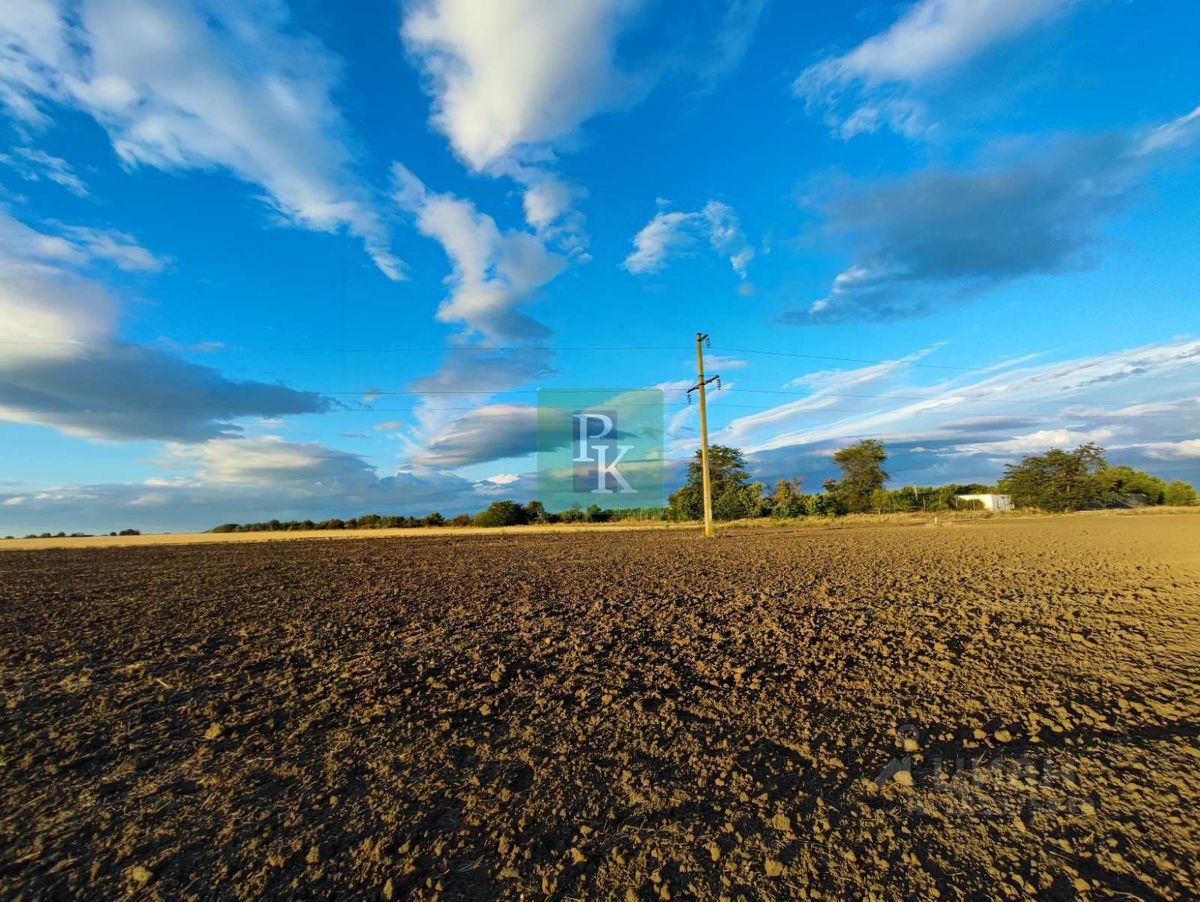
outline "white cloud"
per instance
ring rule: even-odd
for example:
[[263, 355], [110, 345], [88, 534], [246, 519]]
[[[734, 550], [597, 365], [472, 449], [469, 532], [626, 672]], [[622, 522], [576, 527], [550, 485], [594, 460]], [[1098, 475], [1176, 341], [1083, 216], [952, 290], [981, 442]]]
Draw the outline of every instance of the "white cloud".
[[409, 458], [414, 465], [446, 470], [494, 460], [525, 456], [536, 451], [537, 408], [529, 405], [509, 404], [495, 404], [480, 407], [448, 423], [429, 438], [420, 452]]
[[519, 474], [507, 473], [501, 473], [486, 477], [485, 481], [497, 485], [507, 485], [517, 481], [522, 478]]
[[118, 231], [76, 226], [63, 226], [60, 232], [78, 248], [80, 255], [91, 259], [109, 261], [124, 271], [159, 272], [164, 268], [168, 261], [158, 257], [139, 244], [133, 236]]
[[6, 5], [0, 32], [0, 101], [30, 129], [44, 126], [58, 103], [92, 115], [106, 130], [118, 156], [129, 166], [148, 165], [167, 170], [221, 168], [262, 189], [265, 199], [283, 222], [318, 231], [345, 230], [361, 239], [374, 262], [390, 279], [402, 278], [403, 266], [389, 251], [386, 229], [370, 194], [353, 173], [354, 160], [345, 139], [347, 128], [330, 97], [339, 75], [339, 61], [312, 37], [295, 30], [283, 0], [254, 0], [241, 4], [215, 0], [197, 5], [183, 0], [85, 0], [77, 7], [62, 0], [24, 0]]
[[633, 238], [634, 249], [622, 263], [623, 268], [634, 274], [656, 273], [662, 270], [670, 256], [690, 252], [701, 240], [706, 239], [713, 250], [726, 258], [732, 268], [743, 281], [747, 274], [746, 269], [756, 252], [745, 240], [736, 214], [732, 207], [720, 201], [710, 200], [700, 211], [694, 212], [660, 210]]
[[[475, 486], [470, 481], [449, 474], [401, 472], [383, 476], [360, 457], [310, 442], [291, 442], [269, 436], [253, 439], [219, 438], [197, 445], [169, 445], [155, 465], [165, 472], [137, 483], [98, 485], [68, 485], [39, 489], [0, 491], [0, 532], [13, 534], [78, 529], [99, 532], [128, 527], [151, 531], [206, 530], [220, 523], [291, 519], [349, 518], [365, 513], [422, 515], [436, 509], [448, 515], [481, 509], [492, 499], [487, 485]], [[515, 491], [521, 480], [507, 484]]]
[[623, 73], [614, 60], [618, 36], [642, 5], [642, 0], [602, 0], [548, 4], [532, 0], [420, 0], [411, 5], [401, 28], [405, 46], [425, 74], [433, 101], [432, 122], [447, 137], [455, 154], [473, 171], [509, 176], [524, 185], [526, 221], [541, 235], [585, 263], [588, 240], [583, 217], [573, 206], [586, 192], [565, 182], [551, 170], [555, 152], [571, 141], [583, 123], [597, 113], [625, 105], [643, 93], [649, 82]]
[[[746, 360], [730, 356], [714, 354], [705, 354], [705, 369], [707, 374], [719, 370], [724, 370], [743, 369], [750, 365]], [[693, 361], [690, 365], [695, 366]]]
[[1092, 442], [1102, 445], [1125, 430], [1119, 427], [1101, 427], [1082, 431], [1068, 428], [1038, 430], [1006, 439], [956, 445], [953, 450], [966, 454], [983, 454], [1000, 457], [1024, 456], [1043, 453], [1053, 448], [1066, 449]]
[[926, 385], [913, 385], [913, 364], [930, 349], [897, 360], [831, 373], [813, 374], [791, 384], [813, 389], [809, 394], [769, 409], [734, 418], [711, 434], [711, 440], [740, 447], [764, 459], [797, 454], [820, 455], [857, 438], [873, 437], [914, 454], [912, 446], [921, 447], [926, 456], [913, 467], [931, 469], [927, 478], [998, 477], [1001, 464], [1052, 447], [1068, 448], [1090, 440], [1110, 447], [1114, 461], [1135, 463], [1152, 459], [1187, 459], [1200, 431], [1200, 405], [1194, 398], [1200, 371], [1200, 341], [1184, 340], [1047, 364], [1032, 364], [1022, 357], [999, 365], [987, 365]]
[[[845, 138], [886, 125], [901, 134], [914, 137], [931, 128], [922, 104], [904, 91], [943, 78], [986, 50], [1011, 40], [1074, 6], [1074, 0], [917, 0], [890, 28], [873, 36], [846, 53], [823, 60], [807, 68], [796, 81], [793, 88], [811, 107], [824, 109], [829, 124]], [[846, 94], [858, 104], [848, 114], [841, 109]]]
[[548, 337], [549, 329], [519, 308], [533, 301], [539, 290], [565, 269], [566, 258], [547, 249], [540, 238], [524, 231], [502, 231], [491, 217], [478, 211], [472, 203], [447, 194], [431, 193], [416, 176], [398, 162], [393, 168], [396, 204], [414, 215], [418, 231], [440, 243], [453, 267], [446, 280], [450, 292], [438, 308], [437, 319], [463, 327], [457, 343], [436, 372], [412, 382], [410, 389], [424, 394], [415, 411], [420, 427], [412, 438], [412, 459], [432, 460], [430, 447], [443, 436], [443, 430], [464, 419], [458, 412], [464, 405], [483, 403], [491, 393], [515, 387], [550, 370], [551, 351], [525, 345]]
[[102, 286], [67, 267], [87, 265], [89, 243], [81, 245], [31, 229], [0, 210], [0, 317], [6, 328], [0, 340], [0, 420], [45, 425], [69, 434], [119, 440], [158, 438], [194, 441], [237, 431], [236, 420], [248, 417], [321, 412], [327, 404], [318, 395], [263, 383], [230, 381], [211, 368], [191, 363], [158, 348], [121, 342], [116, 337], [118, 305]]
[[1196, 142], [1197, 138], [1200, 134], [1200, 105], [1188, 113], [1154, 128], [1144, 136], [1136, 149], [1137, 153], [1144, 155], [1185, 148]]
[[447, 281], [452, 291], [439, 307], [437, 316], [440, 321], [462, 324], [469, 333], [500, 343], [545, 336], [546, 328], [516, 309], [565, 268], [565, 258], [548, 250], [536, 236], [520, 231], [501, 231], [491, 216], [479, 212], [472, 203], [447, 194], [433, 193], [399, 162], [392, 167], [397, 187], [394, 196], [400, 206], [415, 215], [418, 231], [440, 243], [454, 267]]
[[26, 267], [34, 263], [53, 266], [68, 265], [79, 268], [98, 260], [109, 262], [126, 271], [157, 272], [162, 270], [168, 261], [158, 257], [138, 243], [134, 237], [124, 232], [56, 223], [51, 224], [53, 233], [36, 230], [15, 219], [0, 206], [0, 238], [9, 268], [19, 265]]
[[[1172, 442], [1145, 443], [1137, 447], [1144, 451], [1150, 457], [1157, 460], [1181, 460], [1200, 459], [1200, 438], [1196, 438]], [[1200, 404], [1200, 399], [1195, 400]]]
[[630, 80], [614, 66], [615, 43], [622, 26], [641, 4], [633, 0], [598, 0], [548, 4], [534, 0], [427, 0], [413, 4], [403, 23], [402, 35], [409, 52], [416, 57], [429, 79], [434, 98], [433, 122], [449, 139], [456, 154], [473, 169], [482, 172], [510, 158], [543, 160], [546, 150], [572, 134], [581, 123], [600, 110], [619, 104], [630, 92]]
[[66, 160], [29, 146], [19, 146], [10, 153], [0, 154], [0, 162], [11, 167], [24, 179], [35, 182], [44, 179], [59, 185], [79, 197], [88, 197], [90, 193], [86, 185]]

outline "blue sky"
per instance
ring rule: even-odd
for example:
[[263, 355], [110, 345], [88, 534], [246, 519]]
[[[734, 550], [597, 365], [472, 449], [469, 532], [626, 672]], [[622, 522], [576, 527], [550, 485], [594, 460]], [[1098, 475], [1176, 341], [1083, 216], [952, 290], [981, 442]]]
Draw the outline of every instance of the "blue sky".
[[884, 5], [600, 0], [568, 5], [527, 0], [328, 3], [315, 0], [0, 0], [0, 531], [204, 528], [225, 520], [476, 510], [494, 498], [532, 495], [538, 387], [666, 388], [669, 457], [683, 460], [696, 448], [695, 411], [682, 402], [693, 373], [692, 335], [706, 330], [725, 388], [712, 397], [712, 438], [747, 449], [758, 476], [826, 478], [832, 450], [865, 435], [886, 441], [895, 484], [996, 479], [1005, 461], [1094, 439], [1116, 460], [1195, 482], [1200, 479], [1199, 254], [1200, 62], [1193, 51], [1200, 11], [1192, 2], [932, 0]]

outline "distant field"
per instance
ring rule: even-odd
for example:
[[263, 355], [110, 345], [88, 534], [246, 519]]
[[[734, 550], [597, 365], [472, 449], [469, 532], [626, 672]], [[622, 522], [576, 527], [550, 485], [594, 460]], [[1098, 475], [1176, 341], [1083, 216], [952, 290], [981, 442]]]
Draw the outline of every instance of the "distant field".
[[904, 898], [1200, 898], [1200, 516], [1102, 514], [980, 519], [840, 528], [735, 529], [708, 543], [689, 528], [638, 533], [614, 526], [507, 535], [405, 530], [406, 542], [369, 531], [369, 540], [272, 542], [255, 535], [215, 536], [222, 544], [53, 549], [0, 556], [0, 898], [563, 898], [641, 899]]
[[[622, 521], [611, 523], [584, 523], [492, 528], [478, 527], [455, 527], [257, 532], [237, 533], [180, 533], [131, 536], [106, 536], [0, 539], [0, 551], [106, 547], [110, 548], [207, 543], [231, 543], [320, 539], [342, 540], [346, 539], [429, 538], [483, 534], [487, 535], [603, 532], [638, 530], [663, 530], [690, 531], [698, 528], [698, 523], [655, 521]], [[1200, 506], [1188, 508], [1152, 508], [1082, 512], [1068, 515], [1048, 515], [1018, 511], [999, 514], [973, 511], [931, 513], [867, 514], [838, 517], [809, 517], [783, 521], [769, 518], [718, 523], [717, 530], [773, 528], [839, 529], [869, 526], [962, 525], [985, 521], [1004, 521], [1055, 516], [1094, 518], [1194, 515], [1200, 517]]]
[[320, 530], [263, 532], [150, 534], [135, 536], [108, 536], [45, 538], [0, 540], [0, 550], [31, 550], [57, 548], [127, 547], [208, 543], [234, 543], [313, 539], [331, 539], [431, 538], [461, 535], [519, 533], [524, 534], [686, 528], [682, 524], [653, 521], [626, 521], [614, 523], [557, 524], [542, 526], [498, 527], [451, 527]]

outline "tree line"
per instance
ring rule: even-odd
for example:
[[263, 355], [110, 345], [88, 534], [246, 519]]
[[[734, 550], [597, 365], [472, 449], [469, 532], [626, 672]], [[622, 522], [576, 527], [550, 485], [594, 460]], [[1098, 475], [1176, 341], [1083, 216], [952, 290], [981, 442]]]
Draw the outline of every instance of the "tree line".
[[[771, 488], [750, 479], [741, 450], [716, 444], [709, 449], [710, 475], [714, 519], [727, 520], [773, 516], [787, 518], [807, 516], [982, 509], [981, 501], [962, 499], [962, 495], [1006, 494], [1016, 507], [1056, 512], [1141, 504], [1162, 505], [1190, 505], [1197, 501], [1196, 489], [1181, 479], [1169, 483], [1156, 476], [1124, 466], [1109, 466], [1100, 447], [1092, 442], [1071, 451], [1052, 450], [1006, 466], [1002, 478], [994, 485], [973, 483], [885, 488], [890, 476], [883, 467], [889, 456], [881, 441], [867, 439], [836, 451], [833, 457], [842, 478], [825, 480], [822, 492], [804, 493], [802, 478], [780, 480]], [[701, 466], [699, 452], [690, 463], [686, 483], [669, 498], [668, 517], [678, 520], [694, 520], [703, 517]]]
[[[1108, 507], [1142, 502], [1155, 505], [1187, 505], [1195, 503], [1198, 495], [1191, 485], [1178, 479], [1172, 482], [1129, 467], [1107, 465], [1100, 447], [1090, 442], [1072, 451], [1052, 450], [1006, 466], [1002, 477], [995, 485], [978, 483], [886, 488], [890, 476], [884, 468], [889, 455], [883, 443], [869, 438], [836, 451], [832, 457], [842, 476], [826, 480], [818, 492], [805, 492], [802, 477], [780, 480], [772, 488], [750, 477], [742, 450], [717, 444], [708, 449], [714, 519], [725, 521], [765, 517], [790, 518], [868, 513], [934, 512], [982, 508], [979, 501], [965, 501], [957, 496], [998, 493], [1009, 495], [1016, 507], [1054, 512]], [[435, 512], [422, 517], [368, 514], [352, 519], [270, 521], [244, 524], [228, 523], [214, 528], [212, 532], [323, 530], [465, 526], [497, 527], [563, 523], [599, 523], [630, 519], [692, 521], [703, 517], [702, 476], [699, 451], [689, 463], [685, 483], [670, 496], [666, 507], [616, 509], [576, 505], [564, 511], [550, 512], [538, 501], [498, 500], [474, 515], [464, 513], [448, 519]]]

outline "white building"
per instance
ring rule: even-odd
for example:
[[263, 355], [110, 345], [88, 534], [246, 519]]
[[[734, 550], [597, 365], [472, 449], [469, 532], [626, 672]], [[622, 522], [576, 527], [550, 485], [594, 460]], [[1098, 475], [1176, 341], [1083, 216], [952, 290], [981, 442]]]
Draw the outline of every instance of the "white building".
[[956, 503], [962, 502], [979, 501], [982, 505], [984, 510], [991, 511], [1006, 511], [1015, 509], [1010, 496], [1003, 494], [978, 494], [976, 495], [958, 495], [954, 496]]

